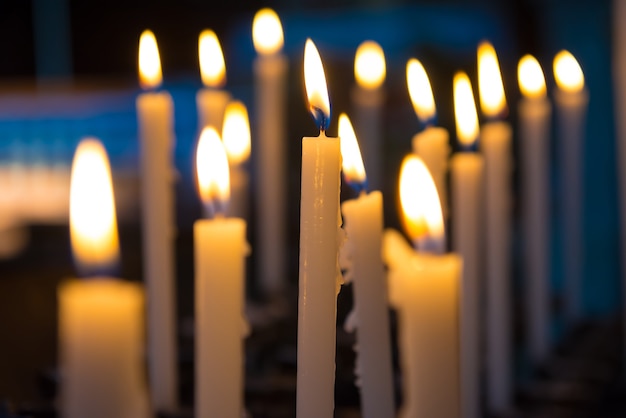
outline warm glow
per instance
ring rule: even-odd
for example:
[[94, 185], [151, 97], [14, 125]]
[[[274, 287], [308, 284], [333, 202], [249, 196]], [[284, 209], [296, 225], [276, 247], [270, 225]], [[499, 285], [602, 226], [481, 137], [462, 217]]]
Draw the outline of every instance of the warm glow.
[[231, 164], [240, 164], [248, 160], [250, 154], [251, 142], [251, 138], [248, 114], [246, 107], [241, 101], [232, 101], [226, 107], [222, 131], [222, 136], [228, 159]]
[[205, 86], [214, 88], [223, 86], [226, 81], [226, 72], [224, 58], [219, 41], [215, 33], [211, 30], [205, 30], [200, 34], [198, 43], [199, 53], [200, 70], [203, 83]]
[[532, 98], [541, 98], [546, 96], [546, 87], [545, 78], [541, 67], [538, 61], [532, 55], [526, 55], [519, 60], [518, 69], [518, 80], [521, 92], [525, 97]]
[[366, 180], [366, 175], [360, 150], [354, 130], [349, 118], [344, 112], [339, 116], [339, 126], [338, 130], [339, 134], [342, 159], [342, 169], [347, 182], [353, 184], [358, 184], [363, 185]]
[[465, 72], [457, 72], [454, 77], [454, 107], [456, 123], [456, 130], [458, 141], [464, 146], [471, 146], [477, 140], [479, 133], [479, 129], [478, 118], [471, 84], [469, 78]]
[[568, 92], [580, 92], [584, 87], [584, 76], [581, 68], [578, 62], [570, 52], [564, 50], [561, 51], [555, 56], [553, 66], [555, 79], [558, 86], [561, 89]]
[[497, 56], [495, 50], [491, 44], [487, 42], [482, 42], [478, 49], [478, 80], [480, 103], [482, 113], [488, 117], [495, 117], [500, 115], [506, 111], [506, 102], [501, 74]]
[[253, 22], [253, 41], [255, 49], [258, 53], [265, 55], [270, 55], [278, 52], [283, 48], [284, 39], [282, 26], [279, 18], [275, 11], [269, 8], [265, 8], [258, 11], [255, 16]]
[[407, 83], [410, 96], [414, 109], [421, 122], [425, 123], [432, 120], [436, 115], [436, 109], [432, 89], [426, 72], [421, 62], [413, 58], [407, 62], [406, 71]]
[[197, 177], [199, 192], [201, 199], [206, 206], [213, 207], [217, 211], [223, 210], [225, 205], [230, 197], [230, 189], [229, 166], [226, 152], [218, 133], [213, 127], [210, 126], [203, 129], [198, 142], [196, 154], [196, 161]]
[[160, 57], [156, 39], [153, 33], [149, 30], [145, 30], [141, 35], [139, 45], [139, 55], [138, 59], [139, 63], [139, 73], [140, 85], [145, 89], [151, 89], [158, 88], [162, 82], [162, 75]]
[[330, 105], [325, 75], [323, 65], [318, 51], [311, 39], [307, 39], [305, 46], [304, 57], [304, 72], [305, 86], [309, 105], [309, 109], [321, 130], [325, 130], [328, 125], [330, 117]]
[[88, 138], [81, 141], [76, 150], [72, 165], [70, 189], [70, 235], [73, 253], [77, 264], [82, 268], [96, 271], [104, 267], [111, 267], [118, 263], [119, 255], [119, 247], [116, 215], [110, 167], [106, 152], [102, 144], [97, 139]]
[[420, 158], [414, 155], [408, 155], [403, 161], [400, 174], [400, 199], [404, 223], [407, 233], [413, 241], [427, 238], [439, 240], [444, 239], [444, 224], [441, 206], [437, 190], [429, 170]]
[[385, 79], [386, 73], [386, 67], [385, 58], [383, 50], [379, 44], [373, 41], [364, 41], [357, 49], [354, 64], [355, 77], [359, 86], [369, 89], [375, 89], [381, 86]]

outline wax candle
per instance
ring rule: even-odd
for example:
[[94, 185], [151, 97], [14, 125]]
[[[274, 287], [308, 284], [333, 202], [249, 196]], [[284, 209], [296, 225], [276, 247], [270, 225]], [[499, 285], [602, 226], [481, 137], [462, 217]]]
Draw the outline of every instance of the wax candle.
[[253, 42], [258, 55], [254, 62], [255, 90], [255, 114], [256, 118], [255, 153], [258, 157], [257, 169], [255, 176], [258, 180], [259, 192], [255, 193], [257, 214], [256, 248], [257, 255], [257, 281], [261, 286], [262, 291], [269, 296], [280, 292], [284, 289], [286, 278], [285, 269], [287, 248], [286, 241], [286, 179], [288, 178], [286, 170], [286, 115], [288, 59], [281, 51], [283, 44], [283, 32], [279, 18], [272, 9], [261, 9], [255, 16], [253, 24]]
[[218, 133], [213, 127], [204, 128], [198, 142], [196, 160], [199, 192], [207, 213], [215, 218], [198, 220], [194, 225], [196, 337], [195, 344], [196, 378], [195, 393], [195, 418], [232, 417], [243, 417], [243, 339], [246, 332], [244, 316], [244, 283], [245, 257], [248, 251], [246, 241], [246, 222], [239, 218], [224, 218], [230, 190], [228, 160]]
[[549, 161], [551, 105], [546, 96], [546, 87], [544, 75], [540, 65], [534, 57], [527, 55], [520, 60], [518, 67], [518, 80], [523, 97], [518, 107], [520, 121], [521, 191], [524, 261], [522, 265], [524, 273], [525, 305], [525, 324], [531, 361], [536, 364], [544, 360], [549, 353], [549, 338], [550, 300], [549, 296], [550, 282], [550, 235], [549, 206], [550, 198], [549, 185], [550, 181], [549, 168]]
[[298, 328], [297, 391], [296, 416], [300, 418], [332, 418], [334, 408], [334, 385], [336, 338], [336, 299], [341, 281], [341, 275], [338, 265], [338, 251], [342, 236], [339, 202], [341, 158], [339, 138], [329, 138], [325, 134], [330, 118], [330, 106], [322, 61], [314, 44], [309, 38], [305, 44], [304, 61], [304, 76], [309, 108], [320, 131], [319, 137], [305, 137], [302, 141], [302, 157], [300, 235]]
[[405, 418], [437, 417], [446, 418], [457, 418], [461, 416], [459, 362], [459, 312], [462, 260], [457, 254], [445, 254], [444, 222], [434, 182], [427, 168], [419, 157], [413, 155], [405, 158], [400, 175], [400, 200], [404, 216], [404, 226], [419, 252], [414, 253], [397, 231], [389, 230], [385, 232], [383, 240], [383, 257], [389, 268], [388, 280], [390, 302], [398, 311], [400, 363], [403, 377], [404, 401], [400, 417]]
[[219, 131], [222, 126], [226, 107], [231, 98], [230, 93], [222, 89], [226, 81], [226, 71], [224, 59], [220, 43], [214, 31], [210, 30], [204, 30], [199, 36], [198, 48], [199, 54], [199, 61], [201, 76], [204, 87], [197, 92], [196, 99], [198, 111], [198, 117], [199, 131], [208, 126], [213, 126]]
[[585, 87], [582, 69], [572, 54], [566, 51], [561, 51], [554, 58], [554, 74], [557, 86], [554, 96], [556, 104], [557, 127], [558, 131], [557, 159], [559, 166], [561, 183], [558, 188], [560, 192], [558, 217], [562, 223], [564, 289], [563, 298], [566, 321], [571, 324], [582, 316], [581, 300], [581, 285], [585, 254], [582, 233], [583, 177], [583, 153], [585, 136], [586, 116], [589, 97]]
[[171, 96], [165, 91], [154, 91], [162, 84], [161, 68], [158, 49], [154, 35], [148, 30], [141, 35], [139, 50], [139, 69], [141, 86], [147, 91], [139, 95], [136, 102], [139, 130], [140, 150], [141, 198], [143, 254], [143, 263], [147, 293], [148, 357], [151, 398], [153, 406], [157, 411], [175, 409], [177, 405], [177, 383], [175, 313], [175, 266], [173, 242], [175, 238], [175, 222], [173, 189], [174, 171], [172, 156], [174, 145], [173, 120], [174, 109]]
[[229, 163], [230, 171], [231, 197], [228, 208], [227, 213], [231, 216], [247, 219], [249, 211], [248, 197], [249, 191], [249, 179], [246, 165], [250, 155], [251, 139], [247, 108], [241, 101], [233, 101], [228, 104], [226, 108], [222, 133], [223, 142], [225, 147]]
[[361, 146], [368, 174], [368, 180], [372, 187], [378, 189], [382, 187], [384, 171], [384, 159], [382, 155], [382, 106], [385, 100], [385, 91], [383, 85], [386, 75], [386, 66], [384, 52], [380, 45], [373, 41], [365, 41], [359, 45], [355, 54], [354, 67], [356, 84], [351, 91], [351, 97], [354, 109], [356, 131], [358, 132], [361, 139]]
[[460, 308], [461, 346], [461, 406], [464, 417], [480, 417], [479, 395], [480, 325], [479, 310], [481, 306], [480, 289], [482, 285], [483, 266], [482, 239], [481, 233], [483, 192], [482, 187], [484, 163], [481, 155], [473, 151], [479, 134], [478, 121], [472, 88], [468, 76], [461, 72], [454, 75], [454, 104], [457, 137], [462, 151], [454, 154], [450, 161], [451, 179], [451, 199], [452, 247], [463, 259], [462, 299]]
[[62, 376], [60, 409], [63, 417], [70, 418], [97, 417], [148, 418], [149, 410], [143, 365], [143, 288], [138, 284], [107, 277], [104, 273], [114, 269], [119, 259], [119, 249], [116, 216], [109, 163], [103, 145], [98, 141], [92, 138], [82, 140], [76, 151], [72, 168], [70, 202], [70, 237], [77, 267], [87, 278], [66, 280], [58, 287], [59, 315], [59, 351]]
[[434, 126], [436, 122], [436, 108], [430, 83], [426, 72], [421, 62], [416, 59], [410, 59], [407, 64], [406, 75], [409, 94], [415, 111], [421, 124], [425, 126], [424, 130], [414, 136], [412, 142], [413, 150], [424, 162], [428, 168], [435, 182], [445, 219], [447, 217], [448, 211], [447, 187], [446, 182], [448, 160], [450, 152], [448, 131], [444, 128]]
[[360, 389], [361, 413], [364, 418], [391, 418], [395, 416], [389, 321], [385, 275], [381, 250], [383, 223], [383, 209], [382, 194], [378, 191], [366, 192], [367, 179], [355, 133], [347, 115], [341, 114], [339, 120], [339, 135], [341, 139], [342, 166], [344, 177], [349, 184], [360, 193], [358, 198], [345, 201], [341, 206], [347, 238], [347, 242], [342, 248], [345, 252], [348, 263], [345, 280], [353, 282], [354, 296], [354, 307], [345, 326], [349, 332], [356, 331], [356, 367], [357, 385]]

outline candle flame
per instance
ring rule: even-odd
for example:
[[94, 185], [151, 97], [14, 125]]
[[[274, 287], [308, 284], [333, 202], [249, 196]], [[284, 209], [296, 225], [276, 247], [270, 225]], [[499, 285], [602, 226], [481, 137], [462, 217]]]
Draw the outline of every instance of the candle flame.
[[213, 127], [210, 126], [203, 129], [198, 142], [196, 153], [196, 165], [199, 194], [209, 214], [213, 215], [225, 213], [226, 206], [230, 197], [230, 189], [229, 166], [226, 152], [218, 133]]
[[315, 45], [311, 39], [307, 39], [305, 46], [304, 57], [304, 71], [305, 85], [310, 111], [317, 125], [321, 131], [325, 131], [328, 127], [330, 119], [330, 105], [325, 74], [320, 55]]
[[386, 65], [384, 53], [382, 47], [377, 43], [373, 41], [365, 41], [358, 46], [356, 53], [354, 63], [355, 78], [359, 86], [368, 89], [376, 89], [380, 87], [385, 80], [386, 72]]
[[223, 53], [220, 43], [214, 31], [210, 30], [205, 30], [200, 34], [198, 46], [200, 69], [202, 81], [205, 86], [215, 88], [222, 87], [226, 81], [226, 71]]
[[138, 60], [140, 85], [145, 89], [154, 89], [159, 87], [162, 82], [162, 72], [159, 52], [156, 39], [152, 31], [146, 29], [141, 35], [139, 45], [139, 49]]
[[339, 132], [342, 161], [342, 169], [346, 180], [349, 184], [354, 185], [356, 189], [362, 189], [366, 183], [366, 174], [359, 146], [353, 127], [348, 116], [343, 112], [339, 118]]
[[271, 55], [280, 51], [283, 47], [284, 41], [283, 29], [279, 18], [275, 11], [269, 8], [263, 8], [256, 13], [253, 22], [253, 41], [255, 49], [258, 53], [265, 55]]
[[471, 84], [469, 78], [465, 72], [457, 72], [454, 77], [454, 105], [457, 137], [460, 143], [466, 147], [472, 146], [478, 138], [479, 130], [478, 118]]
[[232, 101], [226, 107], [222, 131], [222, 136], [225, 149], [230, 163], [233, 164], [241, 164], [248, 160], [250, 155], [251, 143], [251, 138], [248, 114], [246, 106], [241, 101]]
[[72, 165], [70, 188], [70, 235], [73, 254], [78, 267], [82, 270], [99, 272], [116, 265], [119, 259], [119, 249], [117, 225], [110, 166], [106, 152], [101, 142], [94, 138], [86, 138], [81, 141], [76, 149]]
[[489, 117], [495, 117], [500, 116], [506, 112], [506, 101], [500, 68], [494, 47], [488, 42], [483, 42], [479, 45], [478, 52], [478, 79], [480, 104], [482, 113]]
[[545, 78], [541, 67], [536, 58], [530, 55], [526, 55], [520, 59], [518, 66], [518, 80], [521, 92], [525, 97], [532, 98], [541, 98], [546, 96], [546, 87]]
[[554, 58], [553, 67], [556, 83], [561, 90], [574, 93], [581, 91], [584, 87], [584, 76], [581, 68], [577, 60], [571, 53], [565, 50], [561, 50]]
[[433, 120], [436, 116], [436, 108], [432, 90], [428, 76], [421, 62], [413, 58], [407, 62], [406, 71], [407, 83], [410, 97], [415, 111], [419, 119], [423, 123], [427, 123]]

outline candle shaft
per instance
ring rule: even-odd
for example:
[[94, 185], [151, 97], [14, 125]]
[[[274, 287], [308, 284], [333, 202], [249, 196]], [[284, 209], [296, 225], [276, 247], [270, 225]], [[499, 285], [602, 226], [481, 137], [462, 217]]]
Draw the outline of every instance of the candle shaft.
[[235, 217], [245, 219], [249, 219], [249, 179], [247, 171], [243, 166], [231, 164], [230, 169], [231, 196], [227, 210], [228, 217]]
[[381, 87], [374, 89], [367, 89], [356, 85], [352, 90], [351, 95], [354, 108], [354, 124], [367, 174], [369, 186], [373, 189], [381, 189], [383, 185], [384, 167], [384, 163], [382, 143], [382, 105], [385, 99], [385, 90]]
[[444, 128], [436, 127], [427, 127], [424, 131], [419, 133], [414, 136], [412, 142], [413, 152], [421, 157], [431, 174], [438, 192], [444, 218], [447, 218], [448, 212], [448, 203], [446, 178], [448, 166], [448, 161], [450, 153], [449, 138], [448, 132]]
[[196, 94], [196, 100], [198, 111], [198, 118], [199, 132], [201, 132], [204, 127], [212, 126], [219, 132], [221, 132], [226, 107], [231, 98], [230, 94], [226, 91], [218, 89], [203, 88]]

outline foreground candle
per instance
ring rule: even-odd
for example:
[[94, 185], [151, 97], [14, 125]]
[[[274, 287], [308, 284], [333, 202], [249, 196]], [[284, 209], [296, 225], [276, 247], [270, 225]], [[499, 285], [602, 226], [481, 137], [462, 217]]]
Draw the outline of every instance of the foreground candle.
[[171, 96], [166, 91], [156, 92], [162, 81], [160, 60], [155, 37], [150, 31], [145, 31], [141, 36], [139, 50], [139, 64], [140, 80], [142, 87], [148, 91], [139, 95], [136, 101], [140, 143], [140, 155], [143, 262], [147, 289], [148, 353], [151, 398], [154, 408], [158, 411], [175, 409], [177, 405], [177, 377], [176, 358], [174, 258], [173, 242], [175, 237], [175, 222], [173, 188], [174, 170], [171, 159], [174, 146], [173, 119], [173, 104]]
[[196, 338], [195, 355], [196, 361], [195, 418], [232, 417], [241, 417], [243, 413], [243, 339], [245, 335], [244, 306], [244, 273], [247, 250], [245, 220], [237, 218], [223, 218], [229, 197], [229, 181], [227, 157], [217, 131], [210, 127], [204, 129], [198, 142], [196, 158], [199, 191], [207, 212], [216, 218], [196, 221], [194, 225]]
[[224, 122], [222, 130], [222, 136], [229, 163], [230, 171], [231, 197], [227, 212], [230, 216], [239, 217], [244, 219], [248, 219], [249, 209], [248, 199], [249, 189], [249, 179], [246, 164], [250, 155], [251, 139], [247, 108], [241, 101], [233, 101], [227, 105], [225, 113]]
[[302, 157], [299, 276], [297, 398], [296, 412], [297, 418], [333, 418], [334, 400], [336, 333], [336, 299], [340, 286], [341, 274], [338, 268], [338, 253], [341, 234], [339, 204], [341, 159], [339, 138], [328, 138], [325, 134], [330, 118], [330, 106], [322, 61], [314, 44], [309, 38], [306, 42], [304, 57], [304, 75], [309, 108], [320, 131], [319, 137], [305, 137], [302, 141]]
[[207, 126], [212, 126], [219, 131], [222, 127], [225, 109], [231, 97], [229, 93], [222, 89], [226, 81], [226, 72], [224, 59], [220, 43], [215, 33], [211, 30], [205, 30], [200, 34], [198, 45], [200, 70], [204, 88], [198, 91], [196, 98], [198, 113], [198, 122], [200, 131]]
[[349, 265], [346, 281], [352, 281], [354, 290], [354, 309], [346, 326], [347, 331], [357, 331], [356, 360], [355, 373], [357, 377], [357, 385], [360, 389], [361, 411], [363, 418], [391, 418], [395, 416], [389, 321], [385, 275], [381, 255], [381, 249], [383, 225], [383, 207], [382, 194], [378, 191], [366, 192], [367, 179], [355, 133], [347, 115], [341, 114], [339, 120], [339, 133], [341, 141], [342, 166], [344, 177], [360, 194], [358, 198], [346, 201], [341, 206], [348, 241], [343, 248], [347, 255]]

